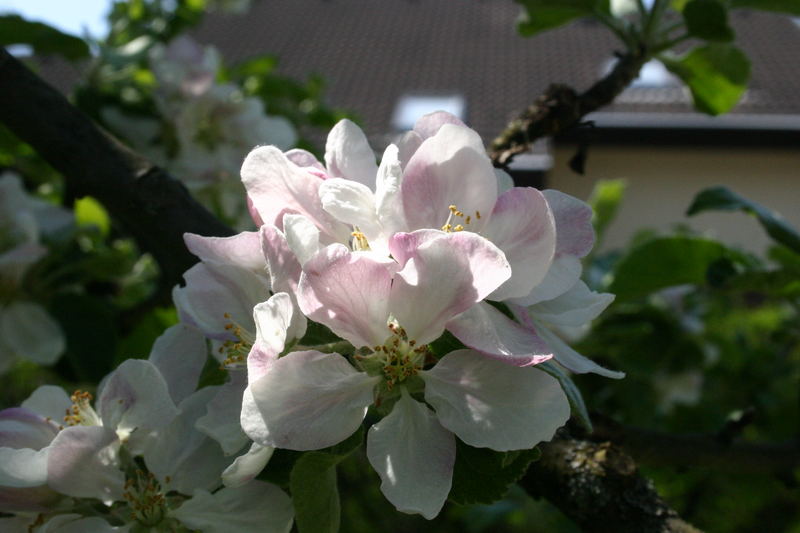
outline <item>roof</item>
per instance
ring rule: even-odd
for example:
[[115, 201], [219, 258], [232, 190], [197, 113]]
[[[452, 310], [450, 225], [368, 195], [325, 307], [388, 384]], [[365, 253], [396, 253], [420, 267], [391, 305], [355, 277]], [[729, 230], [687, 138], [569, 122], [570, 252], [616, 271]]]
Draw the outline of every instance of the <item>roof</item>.
[[[230, 62], [266, 53], [278, 56], [280, 73], [302, 80], [314, 72], [327, 81], [326, 97], [329, 104], [355, 112], [376, 146], [386, 145], [388, 129], [396, 103], [404, 94], [462, 94], [466, 100], [466, 121], [488, 141], [552, 82], [562, 82], [582, 91], [595, 82], [621, 47], [614, 36], [598, 23], [584, 20], [526, 39], [517, 34], [514, 24], [521, 8], [509, 0], [264, 0], [254, 3], [246, 15], [211, 14], [193, 34], [202, 42], [216, 45]], [[704, 123], [736, 128], [758, 126], [760, 118], [784, 127], [800, 130], [800, 76], [787, 74], [800, 72], [800, 28], [787, 16], [738, 10], [732, 17], [738, 43], [753, 61], [752, 83], [742, 101], [731, 115], [751, 115], [753, 119], [744, 121], [727, 118], [707, 119], [692, 111], [691, 102], [683, 87], [630, 88], [598, 116], [598, 123], [612, 116], [616, 128], [628, 118], [639, 117], [631, 124], [658, 126], [662, 118], [688, 117], [689, 127], [701, 127]], [[774, 122], [775, 115], [796, 115]]]

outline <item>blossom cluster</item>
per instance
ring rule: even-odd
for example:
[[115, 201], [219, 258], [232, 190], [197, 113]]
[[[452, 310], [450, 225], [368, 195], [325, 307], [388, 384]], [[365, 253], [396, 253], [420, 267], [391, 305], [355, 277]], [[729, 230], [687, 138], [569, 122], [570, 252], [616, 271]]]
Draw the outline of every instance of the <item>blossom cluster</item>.
[[[583, 327], [611, 303], [612, 295], [594, 293], [580, 280], [582, 259], [595, 242], [589, 206], [560, 192], [515, 187], [507, 173], [493, 168], [476, 133], [450, 114], [439, 112], [422, 117], [411, 131], [385, 150], [379, 164], [363, 132], [349, 120], [340, 121], [329, 134], [323, 162], [306, 151], [261, 145], [250, 152], [240, 169], [250, 215], [258, 229], [223, 238], [185, 234], [186, 247], [200, 259], [172, 294], [181, 321], [158, 339], [148, 360], [128, 360], [102, 382], [93, 408], [85, 391], [68, 395], [50, 386], [38, 390], [21, 407], [0, 412], [0, 453], [5, 454], [0, 471], [0, 508], [32, 528], [48, 520], [103, 520], [108, 532], [140, 525], [168, 531], [186, 529], [218, 531], [235, 515], [238, 531], [286, 531], [292, 524], [291, 501], [281, 490], [257, 478], [277, 448], [303, 452], [335, 446], [357, 431], [371, 411], [366, 456], [381, 480], [381, 491], [398, 510], [433, 518], [440, 512], [451, 490], [457, 439], [469, 446], [500, 451], [525, 450], [551, 438], [570, 416], [570, 405], [559, 381], [538, 366], [551, 360], [571, 371], [622, 377], [573, 351], [558, 332]], [[228, 375], [225, 384], [198, 388], [198, 377], [207, 356], [207, 346]], [[85, 515], [86, 502], [106, 510], [102, 517]], [[331, 333], [320, 345], [319, 330]]]

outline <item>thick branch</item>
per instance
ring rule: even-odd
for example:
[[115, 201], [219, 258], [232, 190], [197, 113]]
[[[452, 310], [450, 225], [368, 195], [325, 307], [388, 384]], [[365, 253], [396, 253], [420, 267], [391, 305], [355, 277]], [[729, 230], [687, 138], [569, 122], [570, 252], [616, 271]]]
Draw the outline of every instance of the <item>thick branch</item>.
[[198, 260], [184, 247], [182, 234], [188, 232], [219, 236], [229, 235], [233, 232], [194, 200], [182, 184], [142, 157], [124, 146], [67, 101], [62, 94], [44, 82], [5, 50], [0, 50], [0, 121], [21, 139], [31, 145], [46, 161], [63, 175], [69, 188], [78, 196], [91, 195], [101, 202], [124, 231], [132, 235], [143, 249], [153, 254], [162, 269], [162, 285], [168, 287], [178, 282], [183, 272]]
[[586, 533], [700, 533], [700, 531], [684, 521], [658, 496], [651, 483], [640, 475], [632, 458], [618, 447], [608, 442], [598, 443], [572, 438], [565, 432], [551, 442], [540, 445], [543, 454], [540, 460], [532, 464], [519, 484], [532, 496], [545, 498], [555, 505]]
[[606, 417], [593, 415], [594, 433], [586, 437], [594, 441], [610, 441], [625, 448], [639, 463], [655, 466], [665, 466], [702, 468], [729, 472], [785, 475], [800, 466], [800, 442], [795, 440], [779, 443], [756, 443], [740, 441], [732, 441], [719, 434], [673, 434], [622, 425]]
[[622, 55], [612, 71], [583, 93], [579, 94], [569, 86], [558, 84], [553, 84], [499, 134], [492, 142], [489, 149], [489, 155], [495, 166], [506, 166], [515, 155], [527, 151], [531, 143], [540, 138], [559, 134], [577, 125], [584, 116], [599, 108], [609, 104], [635, 79], [647, 58], [645, 52]]

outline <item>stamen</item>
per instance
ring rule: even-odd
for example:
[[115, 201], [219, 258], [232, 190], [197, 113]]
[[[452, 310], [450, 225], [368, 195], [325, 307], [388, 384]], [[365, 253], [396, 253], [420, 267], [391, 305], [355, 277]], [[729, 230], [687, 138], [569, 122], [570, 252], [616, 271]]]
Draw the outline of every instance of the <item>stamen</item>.
[[232, 320], [231, 315], [227, 312], [222, 315], [231, 322], [224, 324], [224, 329], [232, 334], [237, 340], [227, 340], [219, 347], [218, 352], [227, 355], [222, 363], [222, 367], [230, 369], [245, 366], [247, 357], [255, 341], [254, 337], [251, 333], [236, 322]]
[[351, 233], [352, 238], [353, 236], [352, 249], [355, 251], [367, 251], [371, 249], [368, 240], [363, 232], [356, 230]]
[[88, 426], [99, 426], [103, 424], [100, 418], [91, 406], [92, 395], [85, 391], [77, 390], [69, 397], [73, 405], [66, 410], [64, 421], [67, 426], [85, 425]]

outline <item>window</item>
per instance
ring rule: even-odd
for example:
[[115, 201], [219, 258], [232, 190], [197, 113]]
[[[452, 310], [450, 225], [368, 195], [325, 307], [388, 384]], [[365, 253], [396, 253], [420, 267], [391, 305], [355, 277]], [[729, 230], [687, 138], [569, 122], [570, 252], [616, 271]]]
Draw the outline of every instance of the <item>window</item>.
[[466, 103], [464, 96], [458, 94], [442, 95], [419, 94], [402, 95], [395, 106], [391, 122], [392, 127], [399, 132], [412, 129], [417, 119], [426, 114], [436, 111], [446, 111], [456, 116], [463, 121], [465, 117]]

